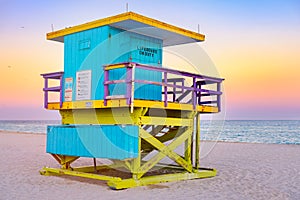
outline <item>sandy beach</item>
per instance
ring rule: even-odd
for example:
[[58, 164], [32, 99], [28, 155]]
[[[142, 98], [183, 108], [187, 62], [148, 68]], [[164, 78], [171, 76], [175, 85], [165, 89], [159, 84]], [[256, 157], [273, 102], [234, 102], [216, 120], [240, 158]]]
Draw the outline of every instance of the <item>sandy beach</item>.
[[[37, 134], [7, 133], [2, 131], [0, 134], [0, 181], [0, 200], [15, 199], [73, 199], [149, 199], [232, 199], [300, 199], [300, 145], [294, 145], [259, 144], [239, 143], [230, 143], [218, 142], [210, 152], [209, 150], [213, 143], [205, 142], [202, 143], [203, 151], [206, 155], [201, 160], [202, 167], [212, 167], [218, 169], [218, 175], [213, 178], [159, 184], [117, 191], [112, 190], [108, 188], [105, 182], [99, 181], [93, 181], [81, 178], [42, 176], [38, 172], [43, 166], [58, 167], [55, 160], [49, 155], [45, 153], [45, 135]], [[79, 164], [87, 161], [83, 159], [78, 161]]]

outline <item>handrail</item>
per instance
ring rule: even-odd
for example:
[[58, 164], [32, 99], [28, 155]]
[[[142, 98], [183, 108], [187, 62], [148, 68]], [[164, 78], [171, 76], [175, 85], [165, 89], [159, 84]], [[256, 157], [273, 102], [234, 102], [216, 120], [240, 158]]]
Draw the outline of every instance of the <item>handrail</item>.
[[[165, 107], [168, 105], [168, 96], [170, 93], [173, 97], [171, 102], [181, 102], [185, 101], [185, 103], [192, 104], [195, 110], [196, 105], [211, 105], [216, 104], [219, 112], [221, 109], [221, 84], [224, 79], [195, 74], [188, 72], [179, 71], [171, 69], [151, 66], [130, 62], [104, 66], [104, 105], [107, 105], [107, 100], [118, 99], [126, 99], [127, 105], [130, 105], [132, 112], [134, 105], [134, 89], [135, 83], [139, 83], [151, 85], [157, 85], [163, 87], [162, 93], [165, 99], [163, 99]], [[62, 108], [63, 98], [62, 85], [63, 87], [63, 76], [64, 72], [55, 72], [53, 73], [40, 74], [44, 79], [44, 108], [48, 109], [48, 92], [60, 92], [60, 108]], [[155, 81], [143, 80], [135, 79], [135, 68], [163, 73], [161, 82]], [[119, 80], [109, 80], [109, 71], [126, 67], [126, 78]], [[124, 95], [109, 95], [109, 85], [113, 84], [126, 84], [126, 90]], [[48, 81], [49, 79], [59, 80], [61, 85], [49, 88]], [[203, 86], [212, 84], [216, 84], [216, 90], [211, 90], [203, 88]], [[184, 78], [192, 78], [192, 85], [190, 86], [184, 85]], [[202, 100], [201, 97], [208, 97], [210, 96], [216, 96], [216, 100]], [[168, 75], [178, 75], [182, 78], [168, 78]], [[185, 100], [191, 96], [190, 100]], [[172, 88], [172, 90], [168, 90], [168, 88]], [[179, 85], [175, 83], [180, 83]]]
[[[121, 97], [127, 99], [127, 105], [131, 105], [131, 110], [133, 109], [134, 89], [134, 83], [139, 83], [162, 86], [164, 88], [162, 93], [164, 96], [164, 105], [167, 106], [168, 102], [168, 94], [171, 94], [168, 88], [173, 88], [173, 102], [179, 99], [181, 100], [191, 93], [192, 93], [192, 99], [188, 101], [193, 103], [193, 107], [195, 110], [197, 103], [198, 105], [215, 104], [216, 102], [219, 112], [221, 109], [221, 100], [220, 96], [222, 95], [221, 88], [221, 84], [224, 79], [201, 75], [199, 74], [194, 74], [189, 72], [179, 71], [171, 69], [152, 66], [137, 63], [129, 62], [124, 63], [120, 63], [111, 65], [104, 65], [104, 105], [107, 105], [108, 96], [111, 98], [109, 95], [109, 85], [112, 84], [126, 83], [127, 85], [126, 94]], [[145, 80], [138, 80], [134, 79], [135, 70], [136, 68], [153, 71], [159, 72], [163, 72], [163, 78], [161, 82]], [[176, 85], [176, 79], [168, 81], [168, 74], [177, 75], [184, 77], [192, 78], [193, 82], [192, 86]], [[121, 69], [119, 68], [126, 68], [126, 80], [109, 80], [109, 70]], [[201, 95], [206, 96], [217, 96], [217, 101], [201, 101]], [[203, 89], [202, 86], [209, 84], [216, 84], [218, 89], [214, 90]], [[174, 98], [174, 96], [177, 94], [174, 92], [176, 88], [180, 88], [182, 92], [183, 97]]]
[[[44, 79], [44, 89], [43, 87], [44, 95], [44, 108], [48, 109], [48, 102], [49, 104], [48, 97], [48, 92], [60, 92], [60, 109], [62, 106], [62, 90], [63, 76], [64, 72], [52, 72], [54, 73], [49, 73], [41, 74], [41, 75]], [[48, 82], [49, 79], [53, 79], [61, 81], [60, 82], [59, 86], [51, 87], [49, 87]]]
[[134, 65], [139, 68], [150, 69], [154, 70], [154, 71], [171, 73], [177, 75], [181, 75], [189, 77], [195, 77], [200, 79], [204, 79], [208, 81], [211, 80], [214, 82], [221, 82], [225, 80], [226, 79], [220, 78], [212, 77], [204, 75], [196, 74], [188, 72], [177, 70], [166, 68], [159, 67], [142, 64], [131, 62], [125, 62], [123, 63], [114, 64], [108, 65], [104, 65], [104, 69], [107, 70], [111, 70], [121, 68], [131, 67]]

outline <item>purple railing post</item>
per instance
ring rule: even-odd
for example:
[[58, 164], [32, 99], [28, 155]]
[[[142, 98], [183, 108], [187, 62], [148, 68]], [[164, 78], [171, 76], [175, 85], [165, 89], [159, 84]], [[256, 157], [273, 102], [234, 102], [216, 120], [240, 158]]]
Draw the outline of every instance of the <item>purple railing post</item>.
[[[221, 95], [218, 94], [217, 97], [217, 103], [218, 111], [221, 112]], [[217, 92], [221, 92], [221, 84], [219, 81], [217, 84]]]
[[104, 101], [104, 106], [107, 106], [107, 97], [109, 94], [109, 85], [106, 83], [109, 79], [109, 71], [105, 69], [105, 66], [104, 68], [104, 99], [103, 97]]
[[63, 100], [63, 96], [62, 98], [63, 92], [62, 90], [63, 86], [63, 76], [61, 73], [60, 78], [60, 108], [62, 108]]
[[126, 66], [126, 72], [127, 70], [126, 75], [126, 94], [125, 94], [127, 101], [127, 105], [131, 105], [132, 98], [131, 93], [132, 95], [132, 66], [131, 68], [128, 64], [128, 66]]
[[44, 77], [44, 108], [46, 108], [47, 110], [48, 106], [48, 90], [47, 92], [48, 86], [48, 78]]
[[130, 112], [133, 113], [134, 107], [134, 100], [135, 84], [135, 73], [136, 63], [129, 63], [130, 67], [132, 68], [131, 71], [131, 88], [130, 101], [131, 99], [130, 103], [131, 101], [130, 106]]
[[198, 83], [197, 81], [197, 88], [200, 89], [200, 91], [197, 92], [198, 101], [198, 105], [202, 104], [201, 103], [201, 88], [202, 85], [200, 80]]
[[164, 106], [167, 107], [167, 104], [168, 102], [167, 99], [168, 101], [167, 97], [168, 99], [167, 88], [167, 72], [164, 72]]
[[192, 95], [193, 109], [197, 108], [196, 107], [196, 98], [197, 96], [196, 94], [197, 90], [196, 92], [197, 87], [196, 82], [196, 77], [193, 77], [193, 91]]

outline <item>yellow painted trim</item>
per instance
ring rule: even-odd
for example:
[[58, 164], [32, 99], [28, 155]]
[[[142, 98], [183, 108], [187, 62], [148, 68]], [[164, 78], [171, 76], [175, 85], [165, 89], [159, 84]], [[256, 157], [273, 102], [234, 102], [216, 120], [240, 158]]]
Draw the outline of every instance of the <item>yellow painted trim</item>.
[[103, 165], [96, 166], [96, 169], [95, 166], [90, 166], [76, 167], [72, 167], [72, 171], [82, 172], [87, 173], [91, 173], [95, 172], [95, 168], [97, 171], [104, 170], [113, 169], [122, 168], [123, 166], [120, 162], [119, 164]]
[[144, 186], [154, 184], [177, 181], [186, 180], [197, 179], [204, 178], [208, 178], [216, 176], [217, 172], [217, 170], [213, 169], [207, 170], [203, 169], [203, 170], [193, 172], [193, 173], [184, 172], [182, 173], [177, 173], [160, 175], [150, 176], [144, 177], [140, 179], [136, 180], [132, 178], [130, 179], [123, 179], [120, 181], [116, 181], [112, 180], [107, 182], [107, 185], [111, 188], [118, 190], [119, 189], [131, 188], [140, 186]]
[[137, 125], [140, 120], [139, 121], [139, 116], [141, 116], [142, 108], [135, 108], [133, 113], [130, 113], [128, 108], [124, 107], [119, 107], [121, 108], [111, 109], [82, 109], [64, 110], [60, 110], [60, 113], [62, 117], [62, 124], [113, 124], [111, 125], [118, 124], [133, 124]]
[[[64, 102], [62, 108], [60, 108], [60, 106], [58, 102], [52, 103], [48, 103], [48, 110], [55, 110], [76, 109], [81, 109], [100, 108], [125, 107], [129, 107], [126, 102], [126, 99], [122, 99], [118, 100], [108, 100], [107, 102], [107, 106], [104, 106], [104, 101], [102, 100], [96, 100], [80, 101], [68, 102]], [[186, 110], [190, 111], [194, 110], [192, 105], [190, 104], [173, 103], [169, 102], [166, 108], [164, 105], [164, 102], [160, 101], [140, 100], [134, 100], [134, 107], [146, 107], [162, 109], [179, 110]], [[197, 105], [197, 111], [201, 113], [217, 113], [218, 111], [218, 107], [212, 106]]]
[[186, 104], [174, 103], [168, 102], [168, 103], [167, 107], [164, 106], [164, 102], [163, 101], [159, 101], [141, 100], [134, 100], [134, 106], [137, 107], [147, 107], [164, 108], [168, 109], [183, 110], [193, 110], [193, 106], [190, 104]]
[[81, 172], [77, 171], [73, 171], [65, 169], [61, 169], [51, 168], [44, 167], [40, 172], [41, 175], [49, 175], [53, 174], [66, 175], [76, 176], [81, 177], [94, 179], [106, 181], [119, 181], [123, 180], [119, 177], [116, 177], [101, 175], [89, 173]]
[[105, 66], [105, 70], [111, 70], [121, 68], [123, 68], [127, 66], [123, 64], [117, 64], [113, 65]]
[[95, 174], [91, 173], [87, 173], [76, 171], [44, 167], [40, 172], [41, 175], [49, 176], [52, 175], [65, 175], [81, 177], [92, 179], [107, 181], [108, 186], [113, 189], [120, 189], [131, 188], [135, 187], [161, 183], [195, 179], [206, 178], [214, 177], [217, 173], [217, 169], [207, 169], [195, 170], [191, 173], [187, 172], [183, 172], [157, 175], [143, 177], [139, 179], [130, 178], [128, 179], [123, 179], [119, 177], [108, 176]]
[[172, 25], [156, 20], [136, 13], [130, 12], [132, 15], [132, 19], [136, 21], [144, 23], [158, 28], [162, 29], [179, 34], [187, 37], [195, 39], [200, 41], [204, 41], [205, 39], [205, 35], [201, 34], [191, 31], [185, 29]]
[[144, 116], [139, 117], [141, 118], [140, 123], [144, 125], [161, 125], [178, 126], [191, 126], [193, 122], [193, 119], [184, 119], [180, 118], [162, 117]]
[[75, 26], [60, 30], [48, 33], [47, 34], [47, 39], [49, 40], [53, 39], [74, 33], [94, 28], [111, 24], [127, 20], [132, 20], [152, 26], [161, 29], [179, 34], [196, 40], [203, 41], [205, 40], [205, 35], [201, 34], [191, 31], [172, 25], [153, 19], [133, 12], [127, 12], [121, 14], [101, 19]]

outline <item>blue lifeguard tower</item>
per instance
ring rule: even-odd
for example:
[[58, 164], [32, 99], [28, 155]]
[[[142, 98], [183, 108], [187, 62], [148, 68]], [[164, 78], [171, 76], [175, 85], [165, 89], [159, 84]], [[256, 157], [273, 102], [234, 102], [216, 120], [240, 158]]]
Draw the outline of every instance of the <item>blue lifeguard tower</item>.
[[[190, 31], [171, 25], [131, 12], [121, 14], [53, 32], [47, 34], [47, 39], [64, 43], [64, 72], [42, 74], [45, 81], [44, 90], [44, 107], [49, 110], [58, 110], [62, 118], [62, 125], [48, 126], [46, 151], [54, 157], [62, 167], [58, 169], [45, 167], [41, 171], [42, 175], [66, 175], [77, 176], [107, 181], [110, 188], [119, 189], [163, 182], [212, 177], [216, 175], [216, 169], [200, 168], [199, 161], [200, 135], [200, 113], [220, 113], [221, 97], [221, 84], [223, 79], [166, 68], [162, 68], [162, 58], [163, 47], [204, 41], [204, 35]], [[81, 157], [93, 158], [94, 166], [80, 167], [71, 167], [72, 163]], [[125, 171], [131, 177], [114, 176], [104, 173], [109, 169]], [[49, 92], [58, 92], [60, 97], [58, 102], [49, 102], [48, 98]], [[104, 158], [112, 161], [111, 165], [96, 165], [96, 158]], [[177, 164], [169, 165], [159, 162], [167, 156]], [[49, 85], [49, 80], [59, 80], [59, 85], [55, 87]], [[174, 151], [180, 145], [184, 146], [183, 152], [179, 153]]]

